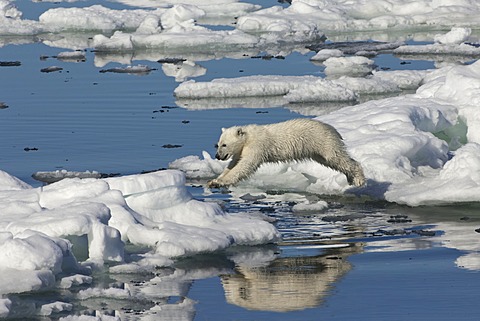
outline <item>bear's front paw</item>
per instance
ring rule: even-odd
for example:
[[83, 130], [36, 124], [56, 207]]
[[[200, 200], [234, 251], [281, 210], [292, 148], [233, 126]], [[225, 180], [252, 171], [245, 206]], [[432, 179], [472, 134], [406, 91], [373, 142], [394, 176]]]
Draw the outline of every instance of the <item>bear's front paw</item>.
[[221, 183], [218, 179], [212, 179], [214, 180], [210, 180], [207, 184], [207, 187], [210, 188], [218, 188], [225, 187], [226, 185]]

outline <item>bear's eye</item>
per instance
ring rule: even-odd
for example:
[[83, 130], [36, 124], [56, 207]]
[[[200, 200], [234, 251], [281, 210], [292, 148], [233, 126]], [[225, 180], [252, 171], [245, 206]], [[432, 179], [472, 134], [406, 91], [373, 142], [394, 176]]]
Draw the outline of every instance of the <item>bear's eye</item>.
[[226, 147], [227, 145], [226, 144], [222, 144], [222, 147]]
[[218, 148], [218, 144], [215, 144], [214, 147], [217, 148]]

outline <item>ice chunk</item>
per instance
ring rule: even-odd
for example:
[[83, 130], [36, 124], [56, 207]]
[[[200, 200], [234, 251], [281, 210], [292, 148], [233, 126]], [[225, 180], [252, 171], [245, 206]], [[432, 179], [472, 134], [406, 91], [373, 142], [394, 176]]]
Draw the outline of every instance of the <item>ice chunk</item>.
[[132, 29], [137, 28], [147, 15], [151, 14], [151, 11], [141, 10], [116, 10], [107, 8], [100, 5], [93, 5], [93, 6], [82, 8], [56, 8], [50, 9], [45, 12], [39, 17], [39, 21], [53, 30], [104, 30], [104, 31], [120, 29]]
[[44, 316], [48, 316], [54, 313], [57, 313], [65, 311], [71, 311], [73, 307], [73, 305], [69, 303], [59, 301], [51, 303], [42, 305], [40, 309], [39, 315]]
[[175, 160], [169, 164], [169, 168], [176, 169], [180, 170], [185, 173], [186, 177], [191, 179], [194, 178], [199, 178], [208, 179], [213, 178], [221, 174], [227, 165], [228, 165], [229, 161], [220, 161], [213, 159], [209, 153], [205, 151], [202, 152], [203, 160], [202, 160], [197, 156], [189, 156]]
[[439, 34], [434, 37], [434, 41], [437, 43], [442, 44], [460, 44], [466, 41], [467, 41], [471, 34], [471, 29], [469, 28], [465, 28], [453, 27], [450, 32], [449, 32], [445, 34]]
[[398, 203], [404, 203], [413, 206], [437, 204], [446, 204], [454, 202], [467, 202], [477, 199], [480, 194], [480, 145], [474, 143], [470, 143], [457, 150], [453, 158], [445, 163], [444, 167], [437, 173], [422, 180], [421, 185], [415, 179], [408, 183], [397, 186], [393, 186], [385, 195], [387, 200], [393, 200]]
[[[115, 260], [121, 264], [113, 270], [120, 271], [145, 271], [157, 266], [170, 265], [174, 257], [221, 250], [235, 244], [251, 245], [275, 242], [280, 235], [273, 225], [258, 217], [225, 214], [217, 204], [203, 202], [193, 199], [186, 189], [184, 173], [169, 170], [151, 173], [103, 179], [65, 179], [40, 188], [30, 188], [15, 179], [11, 190], [0, 191], [0, 272], [0, 284], [1, 294], [35, 291], [55, 286], [55, 277], [62, 273], [66, 274], [58, 286], [65, 288], [92, 281], [90, 277], [77, 274], [87, 272], [78, 264], [72, 249], [79, 254], [79, 259], [93, 265]], [[137, 261], [123, 265], [124, 241], [150, 248], [148, 252], [138, 255]], [[53, 311], [61, 306], [45, 306], [45, 312]], [[2, 179], [7, 183], [13, 180], [11, 176], [3, 174]], [[23, 282], [15, 282], [17, 276], [22, 278]]]
[[1, 170], [0, 171], [0, 182], [2, 182], [2, 184], [0, 184], [0, 191], [5, 190], [19, 190], [28, 189], [32, 187], [28, 184], [9, 174]]
[[342, 51], [338, 49], [323, 49], [318, 52], [311, 58], [310, 57], [311, 60], [320, 61], [324, 61], [332, 57], [341, 57], [344, 55]]
[[0, 16], [12, 19], [20, 19], [22, 16], [22, 12], [18, 10], [18, 9], [13, 2], [5, 0], [1, 0], [0, 3]]
[[41, 171], [33, 174], [32, 177], [37, 180], [46, 183], [51, 183], [59, 181], [65, 178], [99, 178], [103, 175], [95, 171], [89, 171], [81, 172], [62, 170], [55, 170], [57, 171], [49, 172]]
[[295, 212], [312, 212], [310, 211], [317, 212], [322, 212], [328, 209], [328, 203], [324, 201], [320, 201], [311, 203], [310, 202], [302, 203], [295, 204], [291, 209]]
[[[284, 103], [313, 102], [329, 102], [356, 101], [358, 94], [380, 94], [398, 92], [404, 89], [417, 89], [426, 75], [426, 71], [391, 71], [380, 73], [364, 78], [343, 77], [331, 80], [327, 80], [320, 77], [308, 76], [252, 76], [233, 78], [221, 78], [206, 82], [187, 81], [179, 85], [174, 92], [177, 98], [201, 99], [210, 98], [219, 98], [262, 97], [283, 96]], [[361, 73], [371, 73], [373, 61], [363, 57], [348, 57], [353, 59], [341, 58], [329, 58], [331, 71], [336, 77], [340, 77], [342, 73], [352, 74], [357, 76]], [[342, 59], [337, 62], [330, 59]]]
[[359, 77], [364, 76], [372, 72], [374, 65], [374, 61], [369, 59], [365, 57], [357, 56], [351, 57], [334, 57], [328, 58], [324, 63], [325, 67], [325, 75], [330, 76], [337, 77], [343, 75], [357, 76]]
[[92, 277], [84, 275], [78, 274], [70, 276], [66, 277], [65, 277], [61, 279], [59, 287], [65, 289], [71, 288], [73, 286], [81, 285], [86, 284], [90, 284], [92, 281]]

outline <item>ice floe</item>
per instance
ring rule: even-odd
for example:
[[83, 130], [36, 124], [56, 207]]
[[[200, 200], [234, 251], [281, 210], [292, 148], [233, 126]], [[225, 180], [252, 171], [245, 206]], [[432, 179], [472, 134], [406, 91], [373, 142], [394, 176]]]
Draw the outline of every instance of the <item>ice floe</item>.
[[[462, 66], [448, 66], [434, 71], [405, 74], [401, 77], [396, 77], [396, 73], [379, 72], [385, 81], [396, 79], [401, 86], [423, 85], [413, 94], [379, 100], [374, 100], [358, 105], [342, 108], [317, 118], [336, 127], [342, 135], [352, 156], [362, 164], [369, 182], [365, 188], [351, 190], [343, 176], [314, 163], [278, 164], [263, 165], [253, 177], [231, 189], [241, 191], [247, 187], [261, 191], [274, 189], [333, 194], [348, 192], [415, 206], [480, 200], [480, 179], [478, 175], [480, 132], [478, 109], [478, 93], [480, 86], [480, 62]], [[267, 87], [263, 81], [270, 78], [248, 78], [248, 88], [263, 94], [286, 94], [284, 90], [294, 90], [309, 78], [301, 78], [303, 82], [285, 78], [283, 87], [272, 84]], [[187, 175], [204, 172], [206, 177], [214, 176], [218, 171], [211, 157], [204, 153], [204, 160], [189, 158]], [[220, 88], [215, 90], [216, 93], [235, 96], [240, 90], [245, 95], [242, 79], [237, 79], [238, 86], [224, 87], [229, 81], [218, 80]], [[192, 81], [179, 86], [181, 93], [209, 92], [209, 84], [217, 86], [216, 81], [198, 86]], [[178, 160], [170, 165], [181, 170], [183, 161]], [[362, 78], [352, 78], [360, 84], [366, 85], [366, 80]], [[198, 171], [194, 170], [193, 162], [198, 164]], [[303, 90], [304, 95], [309, 96], [308, 91]], [[337, 81], [346, 81], [341, 78]]]
[[[225, 50], [229, 47], [250, 48], [254, 47], [265, 49], [277, 44], [296, 43], [307, 43], [317, 48], [326, 37], [334, 39], [342, 34], [346, 35], [352, 31], [365, 31], [372, 32], [371, 39], [385, 40], [385, 33], [373, 34], [380, 30], [399, 31], [423, 29], [433, 31], [455, 27], [458, 33], [447, 37], [460, 38], [466, 29], [479, 27], [480, 23], [479, 19], [480, 5], [467, 1], [459, 3], [454, 1], [418, 1], [413, 4], [408, 0], [374, 2], [367, 4], [362, 1], [346, 1], [294, 0], [289, 7], [275, 6], [268, 8], [262, 8], [258, 5], [231, 0], [216, 1], [207, 3], [200, 3], [196, 1], [143, 1], [139, 2], [119, 1], [134, 8], [119, 10], [100, 5], [94, 5], [87, 7], [61, 7], [49, 9], [40, 15], [38, 20], [22, 19], [22, 13], [15, 5], [13, 1], [1, 0], [0, 5], [0, 35], [35, 35], [77, 33], [76, 43], [55, 37], [44, 36], [44, 41], [73, 49], [79, 49], [92, 46], [101, 51], [130, 51], [149, 48], [191, 48], [197, 46], [209, 47], [216, 46]], [[367, 44], [365, 54], [388, 50], [392, 44]], [[226, 30], [220, 30], [210, 27], [215, 24], [227, 26]], [[439, 37], [438, 42], [452, 44], [450, 39]], [[91, 33], [96, 34], [92, 44], [88, 38]], [[79, 36], [78, 32], [85, 32], [89, 35]], [[400, 40], [406, 40], [406, 36], [399, 36]], [[355, 36], [347, 35], [352, 40]]]
[[279, 34], [286, 34], [304, 40], [317, 36], [322, 32], [326, 34], [337, 32], [356, 31], [370, 31], [390, 29], [402, 30], [418, 28], [420, 26], [424, 29], [432, 29], [447, 28], [452, 26], [463, 27], [475, 27], [479, 25], [480, 4], [469, 1], [458, 2], [453, 0], [437, 1], [429, 1], [425, 0], [412, 2], [408, 0], [394, 1], [394, 0], [366, 2], [362, 1], [332, 0], [293, 0], [291, 6], [285, 8], [278, 6], [263, 9], [240, 17], [237, 24], [239, 29], [248, 32], [275, 32]]
[[316, 61], [324, 61], [332, 57], [341, 57], [345, 54], [339, 49], [320, 49], [312, 58], [311, 56], [311, 60]]
[[[217, 204], [203, 202], [193, 199], [186, 189], [184, 173], [168, 170], [152, 173], [102, 179], [67, 178], [43, 187], [33, 188], [4, 172], [0, 172], [2, 190], [0, 194], [0, 294], [40, 291], [57, 287], [64, 288], [91, 282], [89, 275], [92, 268], [107, 263], [115, 265], [117, 270], [135, 272], [171, 264], [171, 259], [179, 256], [221, 250], [236, 244], [251, 245], [277, 241], [279, 235], [274, 226], [258, 217], [225, 214]], [[138, 254], [141, 258], [134, 263], [124, 264], [129, 254], [124, 251], [127, 243], [151, 249]], [[42, 307], [41, 315], [69, 307], [62, 304]], [[20, 276], [22, 282], [17, 281]]]
[[329, 58], [326, 62], [329, 70], [327, 74], [334, 79], [312, 76], [252, 76], [233, 78], [223, 78], [215, 79], [209, 82], [198, 82], [192, 80], [181, 83], [174, 91], [175, 96], [179, 99], [234, 98], [247, 97], [268, 97], [277, 96], [282, 97], [285, 103], [316, 102], [329, 102], [356, 101], [359, 94], [366, 94], [375, 95], [396, 92], [406, 89], [417, 89], [428, 71], [415, 71], [411, 70], [397, 71], [383, 71], [375, 72], [370, 76], [365, 78], [357, 77], [366, 73], [371, 73], [373, 68], [373, 61], [363, 57], [346, 57], [344, 58]]
[[331, 57], [324, 61], [325, 69], [325, 75], [332, 77], [338, 77], [344, 75], [348, 75], [358, 77], [362, 77], [367, 75], [371, 73], [375, 66], [374, 61], [365, 57], [359, 56], [354, 56], [352, 57]]
[[480, 48], [476, 44], [467, 42], [471, 34], [471, 28], [464, 28], [454, 27], [448, 33], [435, 35], [433, 44], [401, 46], [393, 50], [393, 53], [400, 55], [424, 55], [428, 54], [439, 55], [446, 55], [469, 56], [476, 57], [480, 56]]

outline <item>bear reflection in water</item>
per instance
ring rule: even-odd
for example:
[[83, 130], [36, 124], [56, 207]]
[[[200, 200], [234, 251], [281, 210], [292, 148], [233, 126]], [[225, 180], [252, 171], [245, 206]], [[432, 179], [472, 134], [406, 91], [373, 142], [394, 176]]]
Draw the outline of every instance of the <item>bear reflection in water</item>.
[[353, 254], [361, 252], [361, 247], [356, 244], [345, 248], [331, 249], [319, 256], [299, 257], [285, 257], [277, 259], [264, 267], [250, 267], [241, 265], [236, 267], [237, 274], [227, 275], [222, 276], [222, 282], [225, 292], [227, 302], [251, 310], [256, 310], [278, 312], [296, 311], [315, 307], [320, 305], [335, 283], [351, 269], [351, 265], [346, 258]]

